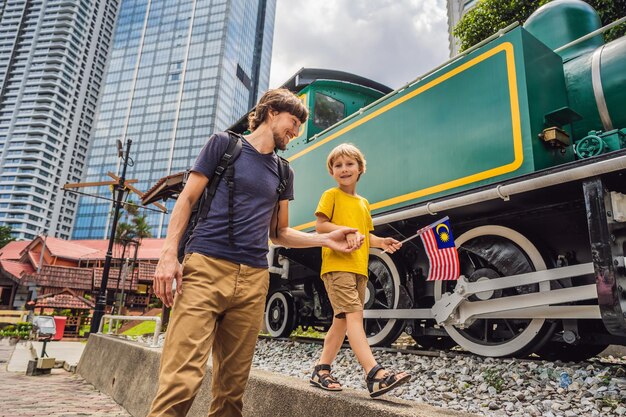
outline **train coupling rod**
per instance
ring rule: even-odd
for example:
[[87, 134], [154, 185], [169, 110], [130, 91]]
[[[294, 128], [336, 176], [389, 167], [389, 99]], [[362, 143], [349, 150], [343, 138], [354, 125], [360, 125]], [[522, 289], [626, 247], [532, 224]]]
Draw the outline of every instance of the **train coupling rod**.
[[[467, 281], [465, 276], [461, 275], [452, 293], [443, 293], [441, 299], [436, 301], [431, 310], [434, 318], [439, 325], [453, 325], [463, 324], [476, 315], [505, 310], [514, 310], [523, 307], [530, 307], [576, 301], [583, 299], [597, 298], [595, 291], [595, 284], [589, 286], [568, 288], [480, 301], [469, 301], [468, 298], [473, 295], [477, 295], [480, 300], [481, 294], [486, 295], [493, 291], [567, 278], [594, 273], [594, 268], [592, 262], [583, 264], [533, 272], [511, 276], [472, 282]], [[590, 287], [593, 291], [589, 292], [586, 287]], [[467, 308], [471, 305], [479, 308]], [[506, 304], [501, 303], [506, 300]]]

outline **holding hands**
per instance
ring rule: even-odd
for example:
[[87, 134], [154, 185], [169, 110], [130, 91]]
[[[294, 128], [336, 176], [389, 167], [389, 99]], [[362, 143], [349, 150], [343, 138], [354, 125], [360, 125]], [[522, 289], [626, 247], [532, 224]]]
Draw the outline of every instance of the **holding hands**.
[[335, 251], [344, 252], [348, 253], [352, 252], [360, 247], [364, 241], [364, 236], [357, 231], [357, 229], [344, 227], [342, 227], [326, 234], [327, 240], [325, 246]]
[[[359, 249], [365, 240], [365, 236], [355, 229], [342, 227], [327, 234], [330, 242], [324, 245], [336, 251], [349, 253]], [[402, 247], [402, 243], [395, 239], [390, 237], [381, 238], [370, 233], [370, 243], [372, 247], [377, 247], [382, 249], [388, 253], [394, 253]]]
[[[357, 229], [343, 227], [329, 233], [326, 235], [329, 240], [325, 246], [336, 251], [350, 253], [360, 248], [365, 241], [365, 237], [363, 234], [359, 233]], [[372, 234], [370, 234], [370, 243], [372, 247], [377, 247], [382, 249], [388, 253], [394, 253], [402, 247], [402, 243], [395, 239], [390, 237], [382, 238]]]
[[346, 240], [348, 244], [349, 248], [356, 250], [356, 249], [361, 248], [360, 247], [364, 241], [365, 236], [358, 232], [354, 232], [356, 233], [350, 233], [346, 235]]

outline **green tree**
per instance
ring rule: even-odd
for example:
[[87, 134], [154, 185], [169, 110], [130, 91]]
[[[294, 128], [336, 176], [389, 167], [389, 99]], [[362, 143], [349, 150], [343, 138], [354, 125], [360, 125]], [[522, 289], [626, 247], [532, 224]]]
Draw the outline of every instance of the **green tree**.
[[4, 247], [6, 245], [10, 242], [15, 240], [11, 233], [13, 229], [9, 226], [0, 226], [0, 248]]
[[[120, 258], [130, 257], [133, 252], [127, 253], [127, 250], [131, 251], [135, 247], [134, 257], [137, 255], [137, 250], [141, 244], [142, 239], [152, 237], [151, 228], [147, 221], [147, 216], [139, 212], [140, 207], [134, 204], [132, 200], [123, 204], [123, 210], [120, 214], [119, 221], [116, 228], [115, 241], [121, 248]], [[120, 278], [123, 282], [122, 274], [123, 268], [120, 264], [119, 273], [117, 277], [116, 292], [116, 305], [117, 311], [121, 311], [124, 300], [123, 295], [118, 296], [117, 291], [120, 284]], [[131, 261], [129, 274], [132, 278], [135, 266], [136, 258]]]
[[147, 222], [147, 215], [139, 213], [139, 207], [131, 201], [123, 204], [124, 212], [123, 217], [117, 226], [115, 239], [117, 243], [123, 244], [132, 240], [138, 240], [140, 243], [142, 239], [152, 237], [151, 230], [150, 232], [151, 227]]
[[[480, 0], [478, 4], [463, 16], [453, 30], [453, 35], [459, 39], [461, 51], [469, 48], [516, 21], [522, 23], [537, 9], [551, 0]], [[586, 0], [598, 13], [604, 26], [626, 15], [626, 1], [600, 0]], [[605, 42], [609, 42], [626, 34], [626, 24], [621, 24], [604, 33]]]

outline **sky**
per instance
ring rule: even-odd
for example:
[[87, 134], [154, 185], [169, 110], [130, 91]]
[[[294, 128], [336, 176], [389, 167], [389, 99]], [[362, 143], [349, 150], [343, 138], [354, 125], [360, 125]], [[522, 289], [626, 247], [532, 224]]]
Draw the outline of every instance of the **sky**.
[[446, 0], [277, 0], [277, 6], [270, 83], [271, 88], [280, 86], [302, 67], [340, 70], [366, 77], [395, 89], [427, 72], [448, 59]]

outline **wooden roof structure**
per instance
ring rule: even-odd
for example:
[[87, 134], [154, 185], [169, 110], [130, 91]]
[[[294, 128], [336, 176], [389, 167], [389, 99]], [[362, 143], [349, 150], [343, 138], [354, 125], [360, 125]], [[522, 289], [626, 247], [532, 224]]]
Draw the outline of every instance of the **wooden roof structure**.
[[179, 173], [167, 176], [159, 179], [154, 186], [144, 193], [141, 199], [141, 204], [144, 205], [150, 204], [162, 200], [164, 201], [171, 198], [176, 199], [184, 187], [186, 172], [179, 172]]
[[89, 300], [76, 294], [75, 292], [68, 288], [65, 288], [60, 291], [44, 295], [37, 297], [35, 307], [40, 308], [74, 309], [79, 309], [86, 310], [94, 308], [95, 304]]

